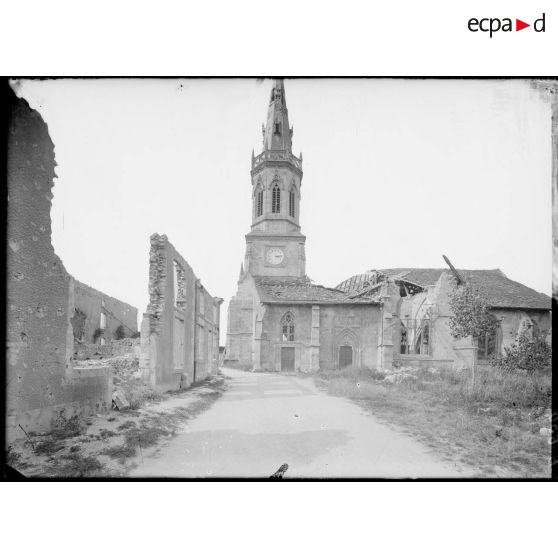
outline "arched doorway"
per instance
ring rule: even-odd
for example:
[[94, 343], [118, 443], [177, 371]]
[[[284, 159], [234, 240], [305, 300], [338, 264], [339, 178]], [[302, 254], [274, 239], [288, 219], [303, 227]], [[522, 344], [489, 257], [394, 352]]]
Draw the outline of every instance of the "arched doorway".
[[341, 345], [339, 348], [339, 369], [345, 368], [353, 365], [353, 350], [352, 346], [348, 345]]

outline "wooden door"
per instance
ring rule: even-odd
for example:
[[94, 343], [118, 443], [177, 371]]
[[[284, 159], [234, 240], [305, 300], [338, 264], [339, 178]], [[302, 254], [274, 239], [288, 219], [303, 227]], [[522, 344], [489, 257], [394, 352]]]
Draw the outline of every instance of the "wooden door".
[[295, 351], [294, 347], [281, 347], [281, 371], [295, 371]]
[[352, 365], [353, 361], [353, 350], [351, 346], [345, 346], [340, 346], [339, 351], [339, 368], [341, 369]]

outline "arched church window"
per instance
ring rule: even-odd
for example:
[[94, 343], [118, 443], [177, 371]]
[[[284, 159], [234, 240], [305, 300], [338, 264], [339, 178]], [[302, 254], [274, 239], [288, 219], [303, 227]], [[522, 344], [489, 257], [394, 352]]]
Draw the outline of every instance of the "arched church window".
[[263, 191], [260, 187], [257, 191], [256, 196], [256, 216], [258, 217], [262, 215], [263, 213]]
[[403, 322], [401, 322], [400, 327], [400, 354], [409, 354], [409, 340], [407, 328]]
[[282, 342], [294, 342], [294, 332], [295, 326], [294, 315], [289, 311], [282, 317], [281, 322]]
[[291, 188], [289, 195], [289, 216], [294, 218], [295, 216], [295, 195], [294, 188]]
[[417, 354], [428, 355], [430, 351], [429, 352], [430, 336], [430, 330], [428, 321], [424, 321], [422, 324], [417, 327], [415, 334], [415, 353]]
[[281, 195], [279, 185], [278, 187], [277, 185], [273, 187], [272, 194], [272, 213], [280, 213], [280, 204], [281, 200], [280, 199]]
[[492, 357], [498, 356], [499, 352], [499, 326], [495, 331], [483, 334], [480, 338], [476, 338], [478, 350], [477, 355], [479, 360], [488, 360]]

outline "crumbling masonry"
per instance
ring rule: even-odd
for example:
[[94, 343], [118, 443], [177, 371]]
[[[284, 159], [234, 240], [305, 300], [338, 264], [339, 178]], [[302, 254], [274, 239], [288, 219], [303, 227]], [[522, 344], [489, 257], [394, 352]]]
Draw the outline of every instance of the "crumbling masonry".
[[167, 389], [176, 389], [186, 387], [195, 381], [199, 381], [218, 370], [219, 360], [219, 328], [221, 299], [212, 297], [201, 284], [188, 264], [164, 235], [154, 234], [151, 236], [149, 282], [149, 293], [150, 301], [141, 326], [140, 369], [145, 382]]
[[52, 246], [50, 212], [55, 169], [54, 146], [49, 135], [47, 126], [38, 112], [30, 108], [27, 102], [11, 93], [7, 166], [8, 206], [7, 291], [7, 425], [6, 434], [8, 442], [30, 431], [46, 430], [63, 423], [74, 415], [85, 415], [102, 411], [110, 407], [112, 390], [112, 369], [108, 367], [79, 368], [72, 365], [73, 344], [74, 280], [67, 272]]

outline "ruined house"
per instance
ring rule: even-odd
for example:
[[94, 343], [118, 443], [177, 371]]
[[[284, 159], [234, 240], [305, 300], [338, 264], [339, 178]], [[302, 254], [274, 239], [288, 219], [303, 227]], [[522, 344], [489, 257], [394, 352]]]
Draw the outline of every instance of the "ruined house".
[[77, 341], [103, 344], [108, 341], [128, 337], [134, 337], [138, 334], [137, 321], [138, 312], [136, 308], [128, 304], [95, 289], [77, 280], [74, 283], [74, 292], [75, 308], [72, 323], [74, 336]]
[[[263, 371], [312, 371], [352, 366], [389, 369], [398, 364], [449, 366], [459, 368], [471, 367], [477, 348], [471, 339], [454, 340], [449, 331], [449, 294], [453, 286], [452, 271], [442, 269], [398, 269], [375, 271], [349, 278], [334, 289], [315, 284], [305, 274], [305, 239], [299, 223], [302, 175], [302, 154], [297, 158], [292, 152], [292, 130], [289, 123], [283, 80], [274, 80], [263, 135], [262, 153], [252, 157], [252, 225], [246, 239], [245, 257], [241, 266], [236, 295], [231, 299], [228, 310], [227, 341], [224, 359], [225, 364]], [[500, 322], [499, 332], [493, 338], [479, 340], [479, 359], [484, 362], [513, 342], [520, 327], [530, 327], [543, 335], [550, 330], [550, 298], [509, 279], [499, 270], [464, 271], [465, 278], [485, 291]]]
[[211, 296], [203, 286], [187, 262], [168, 240], [165, 235], [153, 234], [150, 239], [149, 278], [149, 304], [141, 324], [140, 369], [143, 378], [147, 382], [165, 389], [178, 389], [199, 381], [218, 371], [219, 361], [219, 338], [220, 306], [223, 300]]
[[6, 378], [7, 412], [7, 441], [23, 436], [25, 432], [47, 430], [66, 421], [75, 415], [86, 415], [110, 408], [112, 396], [112, 369], [107, 366], [82, 368], [72, 365], [74, 335], [72, 321], [75, 305], [75, 281], [68, 273], [52, 247], [50, 214], [55, 167], [54, 146], [45, 123], [38, 112], [31, 109], [26, 101], [17, 98], [10, 89], [8, 93], [9, 113], [7, 168], [8, 206], [7, 245], [7, 371]]

